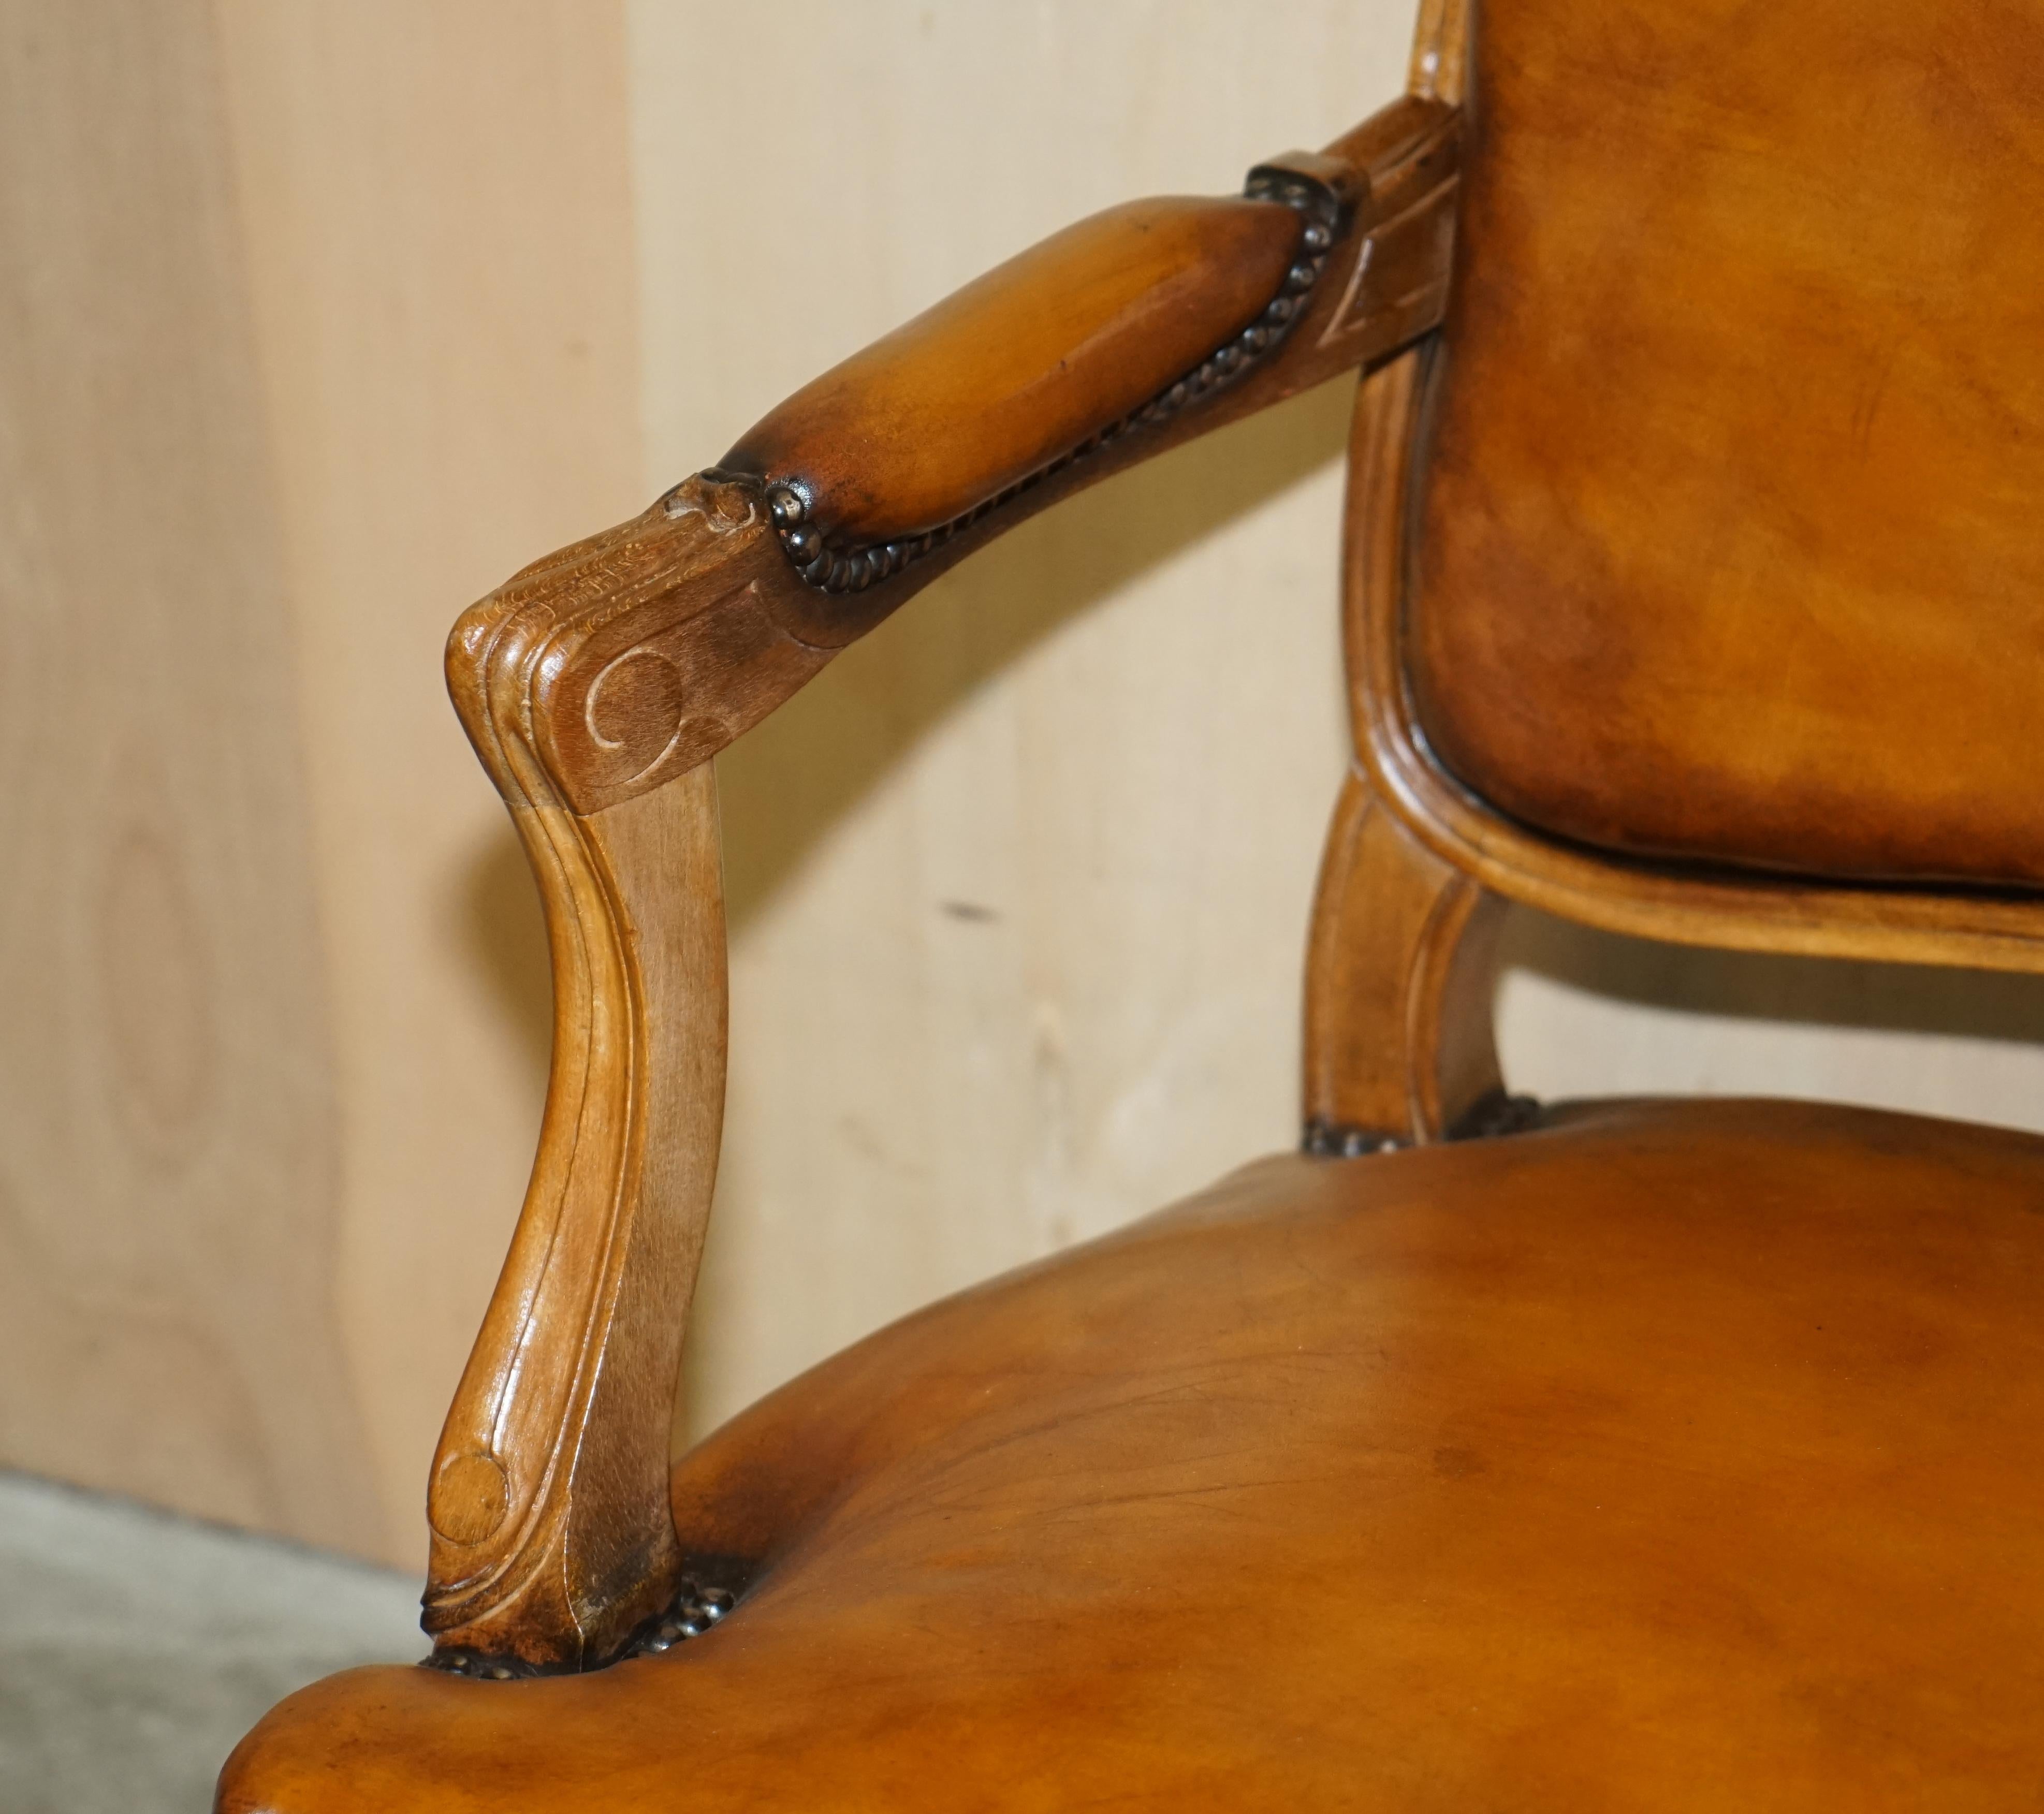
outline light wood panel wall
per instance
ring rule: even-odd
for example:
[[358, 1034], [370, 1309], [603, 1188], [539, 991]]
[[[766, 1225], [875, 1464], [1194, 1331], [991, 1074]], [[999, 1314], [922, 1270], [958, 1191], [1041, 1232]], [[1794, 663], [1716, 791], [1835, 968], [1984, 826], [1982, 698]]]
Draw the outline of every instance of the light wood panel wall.
[[[25, 2], [0, 16], [0, 558], [7, 866], [0, 916], [0, 1459], [416, 1566], [426, 1460], [517, 1207], [532, 1150], [547, 1041], [544, 946], [522, 862], [440, 691], [439, 645], [457, 609], [533, 555], [621, 516], [720, 450], [784, 391], [969, 275], [1081, 213], [1143, 191], [1231, 189], [1255, 156], [1331, 135], [1396, 91], [1412, 21], [1409, 0], [787, 2], [767, 14], [686, 0]], [[681, 1423], [697, 1431], [832, 1348], [932, 1295], [1120, 1222], [1294, 1136], [1298, 976], [1311, 878], [1343, 759], [1334, 603], [1341, 385], [1090, 493], [943, 582], [721, 763], [735, 951], [732, 1115]], [[1508, 935], [1502, 1045], [1514, 1085], [1544, 1091], [1767, 1088], [2044, 1124], [2044, 994], [2026, 982], [1662, 951], [1519, 916]]]
[[636, 288], [621, 14], [592, 0], [319, 5], [310, 0], [140, 1], [4, 10], [6, 334], [0, 336], [10, 771], [0, 1114], [0, 1460], [417, 1566], [430, 1447], [496, 1270], [530, 1160], [548, 1036], [544, 946], [522, 859], [445, 701], [439, 651], [456, 611], [531, 556], [643, 503]]
[[348, 1547], [380, 1541], [379, 1506], [360, 1466], [372, 1419], [352, 1378], [331, 1284], [343, 1213], [332, 1040], [319, 961], [317, 891], [278, 504], [236, 228], [222, 73], [203, 0], [23, 1], [0, 13], [0, 596], [7, 648], [0, 667], [0, 844], [6, 851], [0, 921], [0, 1455], [10, 1463]]
[[423, 1483], [432, 1443], [501, 1258], [532, 1157], [548, 1032], [544, 947], [522, 857], [447, 703], [440, 653], [455, 613], [530, 558], [643, 505], [638, 343], [621, 14], [600, 0], [219, 0], [248, 282], [267, 405], [298, 684], [342, 1147], [340, 1232], [329, 1285], [368, 1431], [365, 1470], [382, 1511], [377, 1547], [411, 1564], [424, 1557]]

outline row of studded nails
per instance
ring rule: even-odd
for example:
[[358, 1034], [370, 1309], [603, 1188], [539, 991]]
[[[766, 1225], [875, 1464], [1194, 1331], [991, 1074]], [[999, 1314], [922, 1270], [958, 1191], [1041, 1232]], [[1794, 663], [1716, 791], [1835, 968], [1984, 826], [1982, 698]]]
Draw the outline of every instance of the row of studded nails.
[[803, 580], [820, 590], [837, 594], [861, 592], [942, 545], [1016, 496], [1135, 429], [1158, 427], [1191, 403], [1235, 381], [1283, 340], [1303, 310], [1308, 294], [1319, 280], [1334, 242], [1337, 206], [1329, 192], [1301, 179], [1258, 173], [1245, 191], [1251, 199], [1281, 202], [1306, 217], [1295, 262], [1289, 267], [1278, 294], [1255, 320], [1189, 372], [1132, 413], [1109, 425], [1064, 455], [932, 531], [881, 544], [832, 548], [821, 527], [809, 520], [811, 502], [802, 489], [786, 481], [769, 484], [766, 496], [770, 514], [785, 551]]
[[734, 1597], [726, 1590], [685, 1580], [669, 1611], [629, 1647], [627, 1655], [654, 1655], [663, 1652], [677, 1643], [702, 1635], [724, 1617], [732, 1608]]
[[[732, 1593], [685, 1578], [666, 1612], [643, 1624], [617, 1659], [660, 1654], [678, 1642], [702, 1635], [727, 1616], [735, 1603]], [[556, 1673], [514, 1655], [488, 1654], [461, 1648], [436, 1649], [425, 1662], [425, 1666], [471, 1679], [506, 1681]]]
[[423, 1666], [452, 1674], [474, 1679], [505, 1680], [527, 1678], [548, 1672], [517, 1657], [490, 1655], [459, 1649], [437, 1650], [424, 1661]]

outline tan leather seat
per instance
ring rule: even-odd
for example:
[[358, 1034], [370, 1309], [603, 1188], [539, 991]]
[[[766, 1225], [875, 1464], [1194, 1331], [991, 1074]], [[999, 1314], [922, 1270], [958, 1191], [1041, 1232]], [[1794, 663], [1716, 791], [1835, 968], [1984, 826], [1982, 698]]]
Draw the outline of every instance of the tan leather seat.
[[241, 1748], [223, 1781], [230, 1812], [959, 1809], [2004, 1808], [2044, 1716], [2044, 1140], [1867, 1111], [1763, 1101], [1572, 1106], [1535, 1132], [1345, 1160], [1274, 1156], [1137, 1226], [927, 1309], [826, 1363], [745, 1413], [678, 1464], [673, 1492], [684, 1543], [760, 1559], [759, 1583], [724, 1624], [665, 1655], [578, 1678], [478, 1683], [419, 1668], [357, 1670], [288, 1701]]

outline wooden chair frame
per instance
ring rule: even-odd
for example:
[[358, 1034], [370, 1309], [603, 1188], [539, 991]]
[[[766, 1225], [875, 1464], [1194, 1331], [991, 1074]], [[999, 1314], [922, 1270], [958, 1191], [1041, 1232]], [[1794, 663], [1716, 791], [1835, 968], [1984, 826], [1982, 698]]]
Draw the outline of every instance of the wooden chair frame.
[[[832, 424], [877, 394], [910, 415], [961, 352], [1016, 333], [1055, 279], [1120, 254], [1111, 216], [1020, 259], [792, 399], [717, 466], [681, 484], [640, 518], [530, 567], [463, 617], [449, 646], [449, 683], [470, 736], [510, 808], [544, 898], [555, 982], [553, 1070], [533, 1178], [501, 1278], [446, 1422], [429, 1484], [432, 1548], [425, 1617], [444, 1666], [501, 1675], [602, 1666], [670, 1606], [692, 1566], [668, 1506], [668, 1432], [686, 1320], [711, 1200], [722, 1112], [727, 996], [713, 755], [940, 572], [1024, 517], [1131, 463], [1355, 367], [1364, 368], [1350, 458], [1344, 621], [1356, 763], [1335, 811], [1314, 911], [1307, 974], [1304, 1119], [1308, 1148], [1343, 1154], [1510, 1127], [1489, 1017], [1494, 936], [1506, 898], [1621, 932], [1731, 947], [2044, 969], [2044, 922], [2035, 904], [1983, 893], [1831, 886], [1619, 861], [1517, 825], [1461, 789], [1427, 755], [1401, 682], [1408, 492], [1452, 253], [1468, 22], [1462, 0], [1430, 0], [1422, 17], [1408, 96], [1320, 154], [1294, 154], [1252, 172], [1249, 209], [1191, 217], [1193, 289], [1154, 272], [1114, 308], [1183, 375], [1133, 397], [1089, 378], [1078, 416], [952, 444], [896, 519], [869, 475], [837, 470]], [[1177, 232], [1178, 215], [1154, 214], [1143, 233]]]

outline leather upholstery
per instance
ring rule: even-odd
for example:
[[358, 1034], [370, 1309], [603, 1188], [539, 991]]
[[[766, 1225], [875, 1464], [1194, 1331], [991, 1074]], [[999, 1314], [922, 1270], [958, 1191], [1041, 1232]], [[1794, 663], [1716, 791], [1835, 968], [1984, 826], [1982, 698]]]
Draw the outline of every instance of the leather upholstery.
[[1490, 804], [1543, 831], [1613, 851], [1749, 865], [1827, 878], [2038, 885], [2044, 871], [2031, 722], [2044, 682], [2044, 10], [1970, 0], [1885, 0], [1755, 8], [1735, 0], [1496, 0], [1481, 10], [1458, 248], [1405, 628], [1412, 699], [1429, 744], [1448, 771]]
[[686, 1543], [763, 1558], [763, 1580], [725, 1624], [662, 1656], [586, 1676], [504, 1684], [389, 1668], [339, 1676], [288, 1701], [244, 1744], [223, 1780], [228, 1814], [635, 1809], [1857, 1809], [2033, 1806], [2044, 1779], [2044, 1139], [1864, 1111], [1765, 1101], [1582, 1105], [1514, 1137], [1343, 1160], [1270, 1158], [1145, 1223], [929, 1308], [826, 1362], [726, 1426], [678, 1465], [674, 1506]]

